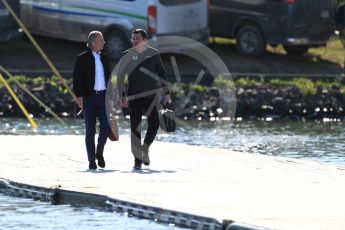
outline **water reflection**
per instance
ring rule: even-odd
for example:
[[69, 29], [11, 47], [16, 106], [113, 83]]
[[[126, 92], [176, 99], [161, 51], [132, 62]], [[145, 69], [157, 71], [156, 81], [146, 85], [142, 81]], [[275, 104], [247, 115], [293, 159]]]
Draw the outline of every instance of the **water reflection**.
[[[182, 125], [180, 125], [175, 133], [169, 134], [160, 131], [156, 139], [163, 141], [181, 143], [211, 147], [224, 148], [236, 151], [252, 153], [257, 153], [269, 155], [308, 159], [345, 166], [345, 156], [344, 152], [345, 146], [345, 122], [330, 122], [274, 121], [270, 122], [264, 121], [257, 122], [253, 121], [242, 121], [238, 122], [220, 121], [207, 122], [205, 121], [187, 121]], [[0, 134], [21, 135], [30, 135], [34, 134], [47, 135], [58, 135], [69, 134], [67, 130], [63, 128], [53, 120], [49, 119], [37, 119], [39, 126], [38, 130], [32, 131], [24, 119], [0, 118]], [[66, 123], [81, 134], [85, 134], [83, 119], [66, 119]], [[124, 119], [119, 119], [121, 136], [129, 136], [129, 121]]]
[[167, 224], [159, 224], [155, 222], [146, 220], [140, 220], [136, 218], [129, 218], [124, 215], [110, 212], [106, 212], [88, 208], [74, 207], [67, 205], [59, 205], [55, 206], [48, 203], [40, 202], [29, 199], [10, 197], [0, 194], [0, 229], [11, 229], [15, 230], [24, 229], [22, 230], [45, 229], [47, 230], [52, 229], [70, 230], [68, 229], [93, 230], [99, 229], [106, 230], [121, 229], [125, 230], [140, 229], [164, 230], [169, 229], [180, 229]]
[[216, 122], [189, 122], [189, 126], [181, 128], [174, 134], [165, 134], [159, 135], [158, 140], [185, 143], [210, 147], [216, 147], [230, 149], [236, 151], [261, 154], [314, 160], [324, 162], [328, 162], [339, 165], [345, 166], [345, 155], [343, 150], [345, 149], [345, 135], [343, 131], [345, 128], [345, 122], [326, 123], [294, 121], [262, 122], [244, 121], [232, 123], [221, 121]]

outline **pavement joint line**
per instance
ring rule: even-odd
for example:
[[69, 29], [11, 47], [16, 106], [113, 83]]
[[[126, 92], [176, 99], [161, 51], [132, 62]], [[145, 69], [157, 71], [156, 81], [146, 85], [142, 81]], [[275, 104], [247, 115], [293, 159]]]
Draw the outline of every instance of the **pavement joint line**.
[[265, 229], [263, 228], [256, 228], [255, 226], [243, 225], [230, 220], [224, 220], [221, 222], [213, 218], [201, 216], [150, 206], [112, 198], [102, 195], [64, 190], [58, 185], [48, 188], [36, 186], [15, 182], [4, 178], [0, 178], [0, 192], [12, 196], [29, 198], [42, 201], [50, 202], [55, 205], [62, 204], [66, 204], [90, 207], [101, 209], [107, 211], [113, 211], [122, 213], [126, 213], [130, 216], [134, 216], [138, 218], [149, 219], [163, 223], [174, 224], [181, 227], [186, 227], [194, 229], [211, 230], [254, 230]]

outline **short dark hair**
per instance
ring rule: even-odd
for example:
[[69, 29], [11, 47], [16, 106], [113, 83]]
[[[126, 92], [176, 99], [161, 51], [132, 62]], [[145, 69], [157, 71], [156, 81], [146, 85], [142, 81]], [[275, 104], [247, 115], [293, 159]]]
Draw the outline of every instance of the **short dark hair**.
[[146, 39], [147, 37], [147, 32], [143, 29], [136, 29], [132, 31], [132, 34], [140, 34], [143, 39]]

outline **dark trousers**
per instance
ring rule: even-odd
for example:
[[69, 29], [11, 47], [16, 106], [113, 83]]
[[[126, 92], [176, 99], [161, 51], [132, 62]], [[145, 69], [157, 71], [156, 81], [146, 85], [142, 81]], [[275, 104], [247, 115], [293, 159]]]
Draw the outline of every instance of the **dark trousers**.
[[[85, 121], [86, 132], [85, 139], [87, 153], [89, 161], [95, 161], [96, 155], [103, 156], [103, 152], [107, 139], [110, 128], [107, 117], [106, 113], [105, 100], [105, 93], [100, 94], [96, 94], [92, 96], [83, 97], [83, 110]], [[100, 130], [98, 138], [97, 149], [95, 147], [96, 120], [96, 119], [98, 118], [100, 125]]]
[[129, 101], [129, 108], [131, 128], [131, 150], [135, 158], [135, 163], [141, 163], [142, 156], [141, 153], [142, 149], [141, 140], [141, 127], [142, 115], [145, 115], [147, 118], [148, 126], [144, 140], [144, 144], [151, 145], [155, 138], [159, 127], [159, 119], [157, 107], [158, 103], [157, 97], [145, 97], [143, 98], [134, 99]]

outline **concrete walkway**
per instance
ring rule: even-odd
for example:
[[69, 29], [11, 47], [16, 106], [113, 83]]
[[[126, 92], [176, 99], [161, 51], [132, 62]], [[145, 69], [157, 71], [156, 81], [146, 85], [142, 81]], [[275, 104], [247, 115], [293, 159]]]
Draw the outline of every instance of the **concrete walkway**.
[[123, 138], [118, 142], [108, 142], [105, 149], [106, 169], [93, 172], [88, 170], [88, 164], [85, 151], [83, 136], [0, 136], [1, 159], [0, 164], [0, 177], [23, 183], [47, 187], [54, 186], [60, 184], [63, 189], [101, 194], [120, 199], [221, 219], [228, 219], [249, 224], [278, 229], [345, 229], [345, 170], [334, 166], [306, 161], [252, 154], [240, 153], [219, 149], [211, 149], [172, 143], [154, 142], [151, 151], [151, 165], [140, 172], [132, 172], [133, 160], [130, 150], [129, 140]]

